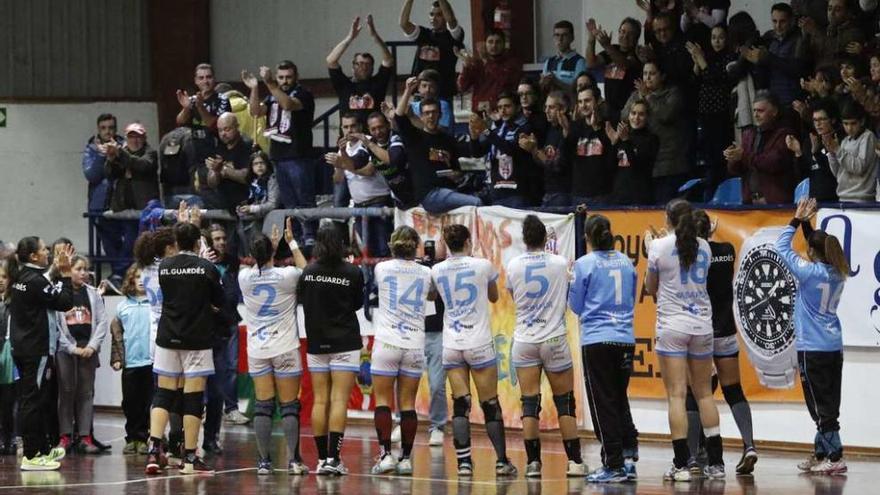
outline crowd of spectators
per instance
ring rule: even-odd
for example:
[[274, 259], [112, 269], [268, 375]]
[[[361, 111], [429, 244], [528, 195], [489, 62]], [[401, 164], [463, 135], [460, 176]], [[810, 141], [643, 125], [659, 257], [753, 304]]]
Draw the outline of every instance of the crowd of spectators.
[[[517, 208], [663, 204], [677, 196], [710, 202], [721, 184], [732, 179], [744, 205], [792, 203], [798, 187], [819, 201], [870, 202], [878, 201], [876, 133], [880, 117], [880, 11], [877, 0], [794, 0], [765, 6], [772, 29], [762, 35], [750, 13], [736, 10], [737, 0], [633, 0], [645, 17], [621, 19], [616, 35], [589, 17], [579, 54], [574, 24], [562, 19], [552, 26], [555, 53], [547, 55], [540, 75], [524, 75], [521, 55], [511, 51], [505, 30], [488, 29], [484, 39], [469, 44], [448, 0], [431, 2], [427, 26], [412, 22], [413, 0], [403, 0], [399, 22], [402, 38], [417, 44], [412, 76], [405, 81], [397, 107], [385, 102], [389, 92], [397, 90], [395, 61], [370, 16], [354, 18], [348, 32], [326, 57], [327, 70], [340, 106], [340, 135], [336, 149], [320, 151], [313, 146], [314, 95], [300, 83], [296, 64], [288, 60], [240, 74], [244, 92], [216, 82], [211, 64], [199, 64], [194, 71], [194, 93], [178, 90], [178, 127], [152, 148], [141, 123], [128, 123], [120, 137], [114, 116], [102, 114], [84, 152], [83, 169], [89, 184], [89, 211], [144, 209], [153, 198], [174, 209], [179, 202], [232, 212], [241, 221], [227, 233], [242, 245], [272, 209], [315, 207], [317, 194], [333, 192], [334, 206], [422, 206], [432, 214], [467, 205], [500, 205]], [[137, 229], [130, 223], [99, 220], [95, 223], [117, 280], [122, 278]], [[354, 53], [348, 75], [339, 62], [365, 27], [379, 51], [380, 66], [369, 52]], [[371, 219], [369, 255], [386, 256], [387, 220]], [[454, 95], [470, 93], [470, 120], [456, 126]], [[316, 221], [293, 222], [305, 253], [313, 243]], [[483, 160], [486, 171], [463, 170], [460, 158]]]

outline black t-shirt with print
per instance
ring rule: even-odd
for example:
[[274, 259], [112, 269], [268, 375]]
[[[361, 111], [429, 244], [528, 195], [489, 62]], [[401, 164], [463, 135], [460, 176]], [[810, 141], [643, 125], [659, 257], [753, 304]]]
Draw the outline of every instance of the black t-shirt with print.
[[[616, 122], [623, 117], [618, 115], [625, 105], [634, 90], [634, 82], [642, 76], [642, 65], [634, 53], [626, 54], [626, 63], [622, 65], [615, 64], [608, 52], [604, 51], [598, 54], [604, 65], [605, 99], [608, 105], [613, 111], [609, 117]], [[619, 45], [613, 45], [619, 50]]]
[[457, 143], [452, 136], [443, 132], [432, 134], [416, 128], [407, 117], [395, 116], [395, 122], [400, 136], [405, 146], [408, 166], [415, 196], [415, 201], [420, 203], [425, 196], [434, 188], [456, 188], [455, 184], [449, 177], [452, 172], [460, 170], [458, 158]]
[[[232, 209], [239, 205], [244, 204], [248, 199], [250, 192], [249, 185], [240, 183], [227, 178], [222, 178], [216, 189], [207, 187], [208, 167], [203, 162], [198, 169], [198, 175], [201, 186], [199, 193], [205, 203], [205, 207], [209, 209]], [[218, 156], [225, 162], [230, 162], [236, 170], [247, 169], [254, 143], [243, 135], [236, 145], [231, 149], [221, 142], [211, 155]]]
[[384, 101], [392, 71], [392, 69], [381, 65], [377, 73], [365, 81], [357, 81], [345, 75], [340, 67], [328, 69], [332, 85], [339, 99], [340, 108], [344, 111], [350, 111], [356, 113], [362, 122], [366, 121], [367, 116], [371, 113], [380, 110], [380, 103]]
[[314, 119], [315, 105], [313, 95], [300, 85], [296, 85], [287, 93], [289, 97], [298, 99], [302, 104], [302, 109], [293, 111], [283, 110], [273, 95], [267, 96], [264, 101], [268, 111], [266, 132], [270, 140], [269, 157], [275, 161], [298, 158], [311, 157], [313, 145], [312, 123]]
[[570, 159], [566, 145], [566, 140], [560, 127], [552, 126], [548, 126], [543, 143], [543, 151], [548, 161], [542, 164], [544, 181], [544, 193], [563, 193], [568, 194], [571, 190], [571, 166]]
[[92, 330], [92, 318], [91, 305], [86, 287], [83, 286], [77, 289], [73, 289], [73, 306], [70, 310], [66, 311], [64, 315], [67, 326], [78, 347], [84, 347], [88, 342], [91, 336]]
[[571, 192], [572, 196], [594, 198], [601, 197], [610, 193], [613, 179], [614, 165], [610, 160], [612, 147], [603, 129], [595, 130], [585, 122], [579, 121], [572, 123], [568, 139], [567, 147], [571, 157], [572, 171], [572, 185]]
[[413, 75], [417, 76], [421, 71], [428, 69], [436, 70], [442, 75], [438, 90], [438, 96], [443, 99], [451, 100], [456, 91], [456, 69], [457, 57], [454, 51], [455, 46], [460, 49], [464, 48], [464, 32], [460, 25], [453, 30], [445, 29], [436, 31], [424, 26], [418, 26], [414, 32], [406, 38], [417, 42], [416, 54], [413, 66]]

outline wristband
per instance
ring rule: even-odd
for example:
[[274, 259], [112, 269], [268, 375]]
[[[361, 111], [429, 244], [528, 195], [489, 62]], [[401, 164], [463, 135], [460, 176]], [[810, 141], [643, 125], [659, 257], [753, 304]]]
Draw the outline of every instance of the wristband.
[[291, 251], [295, 251], [299, 249], [299, 247], [297, 241], [294, 239], [289, 242], [289, 246], [291, 250]]

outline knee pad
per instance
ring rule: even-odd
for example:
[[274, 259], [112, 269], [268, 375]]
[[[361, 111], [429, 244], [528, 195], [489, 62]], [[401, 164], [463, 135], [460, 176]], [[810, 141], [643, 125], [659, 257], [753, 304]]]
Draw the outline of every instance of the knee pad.
[[459, 397], [453, 398], [453, 417], [468, 417], [471, 409], [471, 397], [469, 393], [467, 395]]
[[272, 417], [274, 413], [275, 407], [275, 400], [257, 400], [254, 404], [254, 416], [257, 417], [257, 416]]
[[722, 392], [724, 396], [726, 402], [731, 406], [746, 401], [742, 387], [740, 383], [735, 383], [737, 384], [722, 387]]
[[154, 395], [152, 406], [158, 408], [173, 412], [176, 398], [176, 391], [162, 388], [157, 388]]
[[486, 423], [494, 421], [501, 422], [503, 421], [503, 417], [501, 407], [497, 397], [493, 397], [493, 398], [483, 402], [481, 402], [481, 408], [483, 412]]
[[528, 396], [524, 395], [521, 397], [522, 407], [522, 418], [531, 417], [538, 419], [541, 408], [541, 393], [536, 395]]
[[290, 416], [299, 418], [301, 410], [301, 402], [298, 400], [293, 400], [295, 401], [280, 404], [281, 417], [288, 417]]
[[694, 412], [698, 411], [698, 405], [692, 391], [690, 387], [688, 387], [687, 392], [685, 406], [686, 404], [686, 411], [690, 412]]
[[204, 392], [192, 392], [183, 394], [183, 415], [188, 416], [202, 417], [204, 409]]
[[576, 403], [573, 391], [568, 392], [568, 393], [560, 395], [554, 395], [553, 400], [557, 410], [558, 417], [567, 416], [576, 417]]

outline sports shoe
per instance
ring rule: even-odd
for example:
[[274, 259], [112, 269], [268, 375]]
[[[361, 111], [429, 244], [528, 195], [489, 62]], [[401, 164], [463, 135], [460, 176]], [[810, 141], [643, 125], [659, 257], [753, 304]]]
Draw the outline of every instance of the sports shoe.
[[402, 438], [401, 429], [400, 425], [396, 425], [392, 431], [391, 436], [391, 442], [394, 443], [400, 443]]
[[837, 461], [831, 461], [830, 458], [826, 458], [811, 468], [810, 473], [815, 474], [836, 475], [846, 473], [848, 469], [845, 462], [842, 458]]
[[496, 461], [495, 470], [497, 476], [516, 476], [518, 472], [517, 468], [508, 460], [500, 461]]
[[222, 447], [216, 439], [212, 441], [204, 442], [202, 446], [203, 451], [205, 456], [217, 456], [222, 455], [223, 451]]
[[688, 460], [687, 467], [692, 477], [700, 477], [704, 475], [703, 471], [705, 466], [698, 461], [696, 457], [692, 457]]
[[630, 459], [625, 459], [624, 465], [624, 469], [627, 475], [627, 479], [630, 481], [636, 481], [638, 478], [636, 466], [636, 462]]
[[122, 451], [123, 455], [134, 455], [138, 453], [138, 441], [130, 441], [132, 442], [127, 442], [125, 446]]
[[60, 462], [43, 455], [38, 455], [31, 459], [22, 456], [20, 467], [20, 470], [25, 471], [52, 471], [57, 470], [61, 467]]
[[86, 454], [99, 454], [102, 450], [95, 444], [91, 435], [86, 436], [81, 438], [78, 445], [78, 450]]
[[750, 448], [745, 450], [741, 458], [736, 467], [736, 475], [747, 475], [752, 474], [755, 465], [758, 459], [756, 449]]
[[59, 440], [58, 447], [60, 447], [66, 450], [67, 450], [71, 447], [72, 443], [72, 439], [70, 435], [64, 434], [65, 435], [61, 435]]
[[182, 467], [179, 474], [214, 474], [214, 469], [205, 463], [201, 457], [195, 456], [184, 459], [183, 467]]
[[137, 441], [139, 442], [136, 442], [137, 446], [137, 454], [141, 455], [145, 455], [149, 453], [149, 448], [146, 442], [141, 441]]
[[315, 470], [316, 474], [317, 475], [321, 476], [331, 474], [323, 469], [327, 459], [318, 459]]
[[371, 474], [377, 475], [389, 473], [395, 471], [397, 463], [393, 456], [389, 453], [385, 453], [385, 454], [381, 456], [371, 470]]
[[708, 465], [703, 469], [703, 473], [707, 478], [712, 479], [722, 479], [726, 477], [725, 469], [723, 464], [718, 464], [714, 465]]
[[237, 425], [241, 425], [248, 424], [251, 420], [246, 416], [236, 409], [229, 412], [224, 415], [224, 421], [231, 424]]
[[443, 430], [435, 429], [430, 432], [429, 437], [429, 446], [442, 446], [444, 442], [444, 434]]
[[567, 464], [566, 477], [581, 477], [585, 476], [587, 471], [587, 467], [586, 463], [578, 463], [570, 459]]
[[815, 455], [811, 455], [811, 456], [802, 462], [798, 463], [797, 467], [800, 471], [807, 472], [811, 472], [812, 468], [822, 462], [818, 460]]
[[149, 475], [155, 475], [160, 473], [167, 465], [167, 460], [164, 454], [161, 451], [155, 450], [149, 453], [148, 453], [146, 462], [145, 473]]
[[298, 476], [304, 476], [309, 474], [309, 468], [300, 460], [291, 460], [288, 464], [288, 474]]
[[586, 476], [586, 481], [590, 483], [620, 483], [628, 481], [628, 477], [625, 468], [611, 468], [603, 466], [597, 469]]
[[663, 479], [666, 481], [674, 481], [687, 482], [691, 481], [691, 474], [689, 470], [686, 466], [682, 467], [677, 467], [673, 464], [664, 474]]
[[169, 440], [167, 450], [167, 467], [174, 469], [180, 469], [183, 467], [185, 455], [184, 443], [183, 443], [182, 439], [178, 441]]
[[267, 458], [262, 458], [258, 460], [257, 467], [257, 475], [267, 475], [272, 474], [273, 470], [272, 467], [271, 460]]
[[530, 478], [536, 478], [541, 477], [542, 465], [541, 461], [533, 461], [528, 463], [526, 467], [525, 473], [525, 477]]
[[321, 470], [323, 470], [325, 474], [341, 476], [348, 474], [348, 470], [341, 461], [340, 459], [332, 458], [327, 458], [319, 471], [319, 475]]
[[459, 461], [457, 471], [458, 476], [473, 476], [473, 466], [470, 460], [465, 460], [463, 461]]
[[398, 460], [396, 467], [396, 473], [399, 475], [412, 475], [413, 471], [412, 463], [410, 458], [402, 458]]

